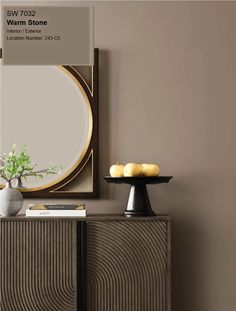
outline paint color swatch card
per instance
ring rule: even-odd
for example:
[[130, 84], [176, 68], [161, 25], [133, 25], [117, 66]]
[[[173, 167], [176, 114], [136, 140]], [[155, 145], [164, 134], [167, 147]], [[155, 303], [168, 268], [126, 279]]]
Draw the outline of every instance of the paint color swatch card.
[[45, 2], [36, 1], [35, 4], [20, 1], [12, 4], [7, 1], [2, 1], [2, 32], [3, 64], [14, 65], [53, 65], [68, 64], [93, 65], [94, 56], [93, 35], [93, 7], [90, 5], [82, 5], [77, 2], [69, 3], [65, 1], [58, 2], [56, 6], [49, 0], [45, 6]]

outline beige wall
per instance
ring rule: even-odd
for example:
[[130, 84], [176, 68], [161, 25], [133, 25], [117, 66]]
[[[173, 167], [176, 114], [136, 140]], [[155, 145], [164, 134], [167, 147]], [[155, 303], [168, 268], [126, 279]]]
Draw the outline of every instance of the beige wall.
[[[236, 157], [235, 136], [236, 120], [236, 3], [160, 3], [156, 2], [110, 3], [96, 3], [95, 14], [95, 46], [101, 48], [100, 93], [100, 176], [107, 174], [109, 165], [115, 161], [124, 162], [132, 161], [161, 163], [162, 174], [171, 174], [175, 177], [170, 185], [150, 186], [150, 194], [153, 207], [159, 213], [169, 213], [173, 218], [173, 311], [234, 311], [236, 307], [236, 249], [235, 245], [236, 229], [235, 189]], [[100, 177], [101, 191], [101, 199], [86, 201], [89, 213], [120, 213], [125, 207], [128, 190], [126, 186], [108, 187]]]

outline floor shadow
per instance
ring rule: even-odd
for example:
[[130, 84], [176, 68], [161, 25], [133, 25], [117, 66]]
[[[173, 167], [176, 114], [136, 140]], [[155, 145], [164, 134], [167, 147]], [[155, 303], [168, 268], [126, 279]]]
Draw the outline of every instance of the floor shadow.
[[193, 180], [182, 180], [184, 181], [174, 182], [170, 190], [171, 192], [171, 200], [172, 208], [168, 207], [169, 212], [172, 216], [172, 311], [198, 311], [201, 304], [198, 302], [199, 292], [204, 289], [204, 284], [202, 284], [202, 289], [199, 289], [199, 280], [204, 278], [204, 271], [202, 270], [204, 266], [204, 247], [202, 241], [203, 230], [201, 220], [199, 213], [198, 199], [200, 190]]
[[200, 280], [204, 278], [204, 261], [205, 255], [204, 242], [201, 238], [204, 236], [201, 219], [199, 212], [198, 200], [201, 190], [196, 184], [194, 179], [184, 180], [179, 178], [178, 183], [175, 179], [167, 185], [164, 185], [157, 189], [151, 188], [150, 195], [151, 201], [156, 202], [153, 207], [156, 213], [171, 215], [172, 220], [171, 231], [171, 246], [172, 291], [172, 311], [199, 311], [199, 306], [198, 297], [200, 297], [199, 292], [204, 291], [204, 284], [202, 284], [202, 289], [199, 289]]

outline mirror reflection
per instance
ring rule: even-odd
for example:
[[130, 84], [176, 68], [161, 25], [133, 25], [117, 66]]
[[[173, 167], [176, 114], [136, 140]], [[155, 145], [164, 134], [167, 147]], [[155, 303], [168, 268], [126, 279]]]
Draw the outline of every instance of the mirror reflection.
[[27, 146], [27, 150], [33, 160], [38, 164], [37, 169], [42, 169], [51, 166], [58, 165], [62, 167], [60, 175], [49, 175], [42, 180], [40, 179], [30, 178], [24, 186], [33, 190], [46, 188], [50, 184], [55, 184], [60, 179], [69, 174], [83, 157], [88, 147], [92, 131], [92, 115], [90, 106], [87, 97], [82, 88], [69, 72], [64, 67], [48, 66], [0, 66], [1, 70], [2, 87], [1, 94], [1, 138], [0, 153], [7, 152], [11, 150], [13, 144], [20, 146], [24, 144]]

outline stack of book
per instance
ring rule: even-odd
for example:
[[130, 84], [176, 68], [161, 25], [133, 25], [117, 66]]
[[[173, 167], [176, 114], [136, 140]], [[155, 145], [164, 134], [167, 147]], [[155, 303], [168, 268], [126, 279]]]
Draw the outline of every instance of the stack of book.
[[84, 217], [86, 216], [86, 212], [85, 205], [83, 204], [67, 204], [69, 205], [63, 204], [64, 205], [58, 204], [29, 204], [28, 208], [26, 211], [26, 217]]

